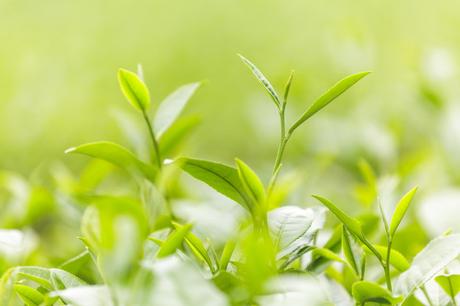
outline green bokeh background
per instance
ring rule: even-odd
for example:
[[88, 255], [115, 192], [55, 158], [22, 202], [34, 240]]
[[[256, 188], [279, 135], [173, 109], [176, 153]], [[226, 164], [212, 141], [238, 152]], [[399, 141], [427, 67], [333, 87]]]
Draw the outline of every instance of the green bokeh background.
[[[269, 172], [278, 139], [277, 118], [270, 100], [237, 57], [236, 53], [242, 53], [256, 63], [269, 77], [277, 88], [281, 89], [292, 68], [296, 71], [288, 116], [293, 119], [326, 88], [345, 75], [361, 70], [372, 70], [373, 74], [298, 133], [287, 153], [293, 165], [311, 160], [312, 153], [320, 151], [323, 160], [326, 156], [339, 157], [352, 164], [362, 157], [370, 159], [377, 167], [395, 169], [406, 153], [419, 152], [438, 140], [437, 127], [446, 102], [457, 95], [458, 74], [456, 70], [460, 40], [457, 29], [460, 25], [458, 1], [269, 1], [265, 0], [225, 1], [42, 1], [38, 2], [1, 0], [0, 5], [0, 85], [0, 167], [27, 174], [46, 162], [61, 159], [71, 165], [80, 160], [66, 157], [62, 153], [67, 147], [89, 141], [108, 139], [126, 143], [111, 113], [114, 108], [131, 111], [120, 93], [116, 79], [117, 67], [133, 69], [141, 62], [155, 103], [181, 84], [201, 80], [205, 83], [188, 107], [186, 112], [200, 114], [202, 123], [185, 153], [230, 162], [236, 155]], [[376, 142], [363, 147], [355, 146], [351, 152], [346, 148], [359, 141], [360, 133], [341, 135], [341, 125], [328, 124], [328, 117], [356, 130], [377, 128], [376, 137], [371, 130], [369, 138]]]

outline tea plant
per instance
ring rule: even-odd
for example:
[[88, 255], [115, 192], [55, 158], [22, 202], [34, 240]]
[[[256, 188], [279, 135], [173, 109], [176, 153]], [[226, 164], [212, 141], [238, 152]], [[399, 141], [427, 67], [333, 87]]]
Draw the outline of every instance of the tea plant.
[[[245, 162], [237, 158], [233, 166], [206, 160], [177, 156], [180, 145], [198, 121], [192, 117], [180, 117], [181, 113], [200, 84], [194, 83], [182, 86], [154, 108], [141, 68], [137, 73], [122, 69], [117, 74], [122, 93], [137, 113], [137, 120], [124, 126], [132, 128], [139, 122], [143, 124], [143, 133], [134, 129], [136, 135], [149, 142], [148, 161], [120, 144], [106, 141], [92, 142], [68, 149], [65, 153], [80, 154], [104, 161], [90, 164], [78, 180], [67, 179], [70, 183], [64, 184], [62, 175], [58, 176], [58, 189], [72, 205], [83, 210], [79, 240], [83, 245], [81, 253], [53, 268], [14, 265], [3, 274], [0, 284], [0, 305], [7, 305], [214, 305], [377, 305], [457, 305], [460, 282], [457, 259], [460, 254], [460, 235], [447, 232], [427, 244], [411, 261], [394, 247], [399, 228], [418, 189], [411, 188], [397, 204], [390, 219], [382, 206], [374, 204], [378, 193], [372, 168], [366, 163], [360, 164], [373, 205], [367, 215], [353, 217], [331, 201], [319, 195], [312, 196], [321, 206], [306, 208], [280, 204], [278, 195], [285, 191], [279, 183], [286, 148], [295, 131], [370, 72], [356, 73], [342, 79], [320, 96], [291, 124], [287, 123], [286, 112], [290, 89], [295, 75], [291, 73], [281, 95], [259, 69], [245, 57], [239, 56], [270, 96], [279, 116], [280, 138], [271, 176], [266, 182]], [[181, 170], [241, 206], [237, 224], [221, 242], [180, 213], [180, 201], [190, 196], [180, 183]], [[127, 174], [107, 191], [98, 188], [112, 170], [107, 164], [115, 165]], [[0, 233], [0, 248], [21, 240], [21, 232], [3, 229]], [[339, 221], [339, 225], [331, 228], [325, 226], [327, 209]], [[2, 185], [7, 186], [14, 192], [13, 176], [4, 174]], [[230, 205], [222, 197], [220, 205]], [[133, 182], [136, 187], [124, 189]], [[383, 226], [376, 226], [379, 219]]]

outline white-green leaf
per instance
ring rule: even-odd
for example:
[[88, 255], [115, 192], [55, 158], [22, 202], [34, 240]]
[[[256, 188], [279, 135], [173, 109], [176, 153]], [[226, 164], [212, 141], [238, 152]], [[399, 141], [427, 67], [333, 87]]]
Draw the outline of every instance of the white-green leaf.
[[142, 112], [146, 112], [150, 106], [150, 96], [149, 91], [147, 87], [137, 74], [127, 70], [123, 69], [119, 69], [118, 74], [118, 79], [120, 87], [123, 93], [131, 105], [138, 110]]
[[397, 205], [395, 209], [395, 211], [392, 217], [389, 229], [389, 234], [391, 238], [393, 238], [399, 225], [401, 222], [408, 208], [411, 201], [417, 190], [417, 187], [414, 187], [414, 188], [404, 195]]
[[269, 230], [273, 240], [279, 251], [277, 257], [278, 259], [295, 252], [307, 246], [313, 246], [314, 237], [325, 221], [324, 210], [318, 209], [306, 208], [306, 209], [295, 206], [285, 206], [269, 212], [268, 219]]
[[177, 160], [180, 167], [186, 172], [195, 178], [205, 183], [218, 192], [237, 202], [250, 211], [250, 208], [248, 204], [244, 190], [239, 178], [238, 171], [234, 168], [218, 163], [209, 161], [186, 158], [181, 158]]
[[304, 113], [289, 129], [289, 133], [291, 133], [299, 126], [315, 114], [334, 100], [360, 80], [371, 72], [361, 72], [346, 77], [338, 82], [317, 99]]
[[278, 109], [279, 109], [281, 104], [279, 96], [274, 88], [269, 81], [264, 75], [253, 63], [243, 56], [239, 54], [239, 56], [244, 63], [246, 64], [257, 79], [263, 86], [270, 96]]
[[181, 260], [177, 256], [172, 256], [158, 261], [154, 263], [150, 262], [145, 263], [146, 267], [151, 269], [155, 276], [155, 282], [152, 291], [151, 300], [146, 303], [146, 305], [185, 306], [225, 306], [229, 305], [228, 301], [224, 294], [217, 289], [210, 281], [206, 280], [200, 272], [191, 263]]
[[104, 141], [96, 142], [84, 144], [77, 147], [73, 147], [66, 150], [65, 153], [77, 153], [104, 160], [113, 164], [127, 171], [135, 176], [141, 175], [143, 177], [148, 179], [153, 182], [155, 181], [155, 177], [157, 172], [157, 168], [138, 159], [134, 154], [124, 147], [112, 142]]
[[91, 286], [84, 286], [71, 288], [63, 290], [56, 291], [52, 293], [52, 296], [57, 296], [63, 299], [65, 302], [74, 306], [113, 306], [112, 298], [109, 290], [107, 286], [99, 285], [95, 285]]
[[408, 270], [401, 274], [396, 283], [395, 289], [397, 293], [401, 294], [407, 298], [419, 288], [438, 274], [451, 262], [460, 255], [460, 234], [456, 234], [452, 235], [439, 237], [431, 241], [421, 252], [417, 254]]
[[187, 103], [193, 95], [196, 90], [200, 85], [200, 83], [193, 83], [182, 86], [175, 91], [167, 97], [165, 99], [160, 105], [155, 115], [154, 123], [154, 127], [156, 132], [158, 136], [162, 135], [175, 121], [179, 115], [180, 115]]

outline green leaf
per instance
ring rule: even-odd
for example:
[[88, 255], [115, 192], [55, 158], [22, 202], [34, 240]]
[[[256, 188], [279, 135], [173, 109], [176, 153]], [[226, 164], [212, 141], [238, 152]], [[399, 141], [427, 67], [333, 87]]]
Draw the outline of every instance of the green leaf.
[[[212, 272], [214, 268], [214, 266], [202, 241], [195, 235], [191, 232], [190, 231], [186, 234], [185, 239], [185, 241], [192, 251], [195, 256], [199, 259], [205, 262], [211, 270]], [[182, 229], [185, 226], [176, 222], [172, 222], [173, 226], [178, 230]]]
[[451, 274], [449, 275], [440, 275], [435, 278], [435, 280], [442, 288], [446, 293], [448, 295], [453, 298], [460, 292], [460, 275], [458, 274]]
[[[402, 272], [407, 270], [410, 266], [410, 264], [404, 255], [398, 251], [392, 248], [390, 254], [390, 264], [398, 270]], [[383, 258], [385, 258], [387, 253], [387, 247], [385, 246], [378, 245], [374, 245], [375, 249], [380, 253]]]
[[294, 71], [291, 71], [291, 73], [286, 83], [284, 91], [283, 100], [283, 105], [284, 107], [287, 102], [287, 101], [289, 94], [290, 90], [294, 75]]
[[396, 282], [395, 288], [395, 292], [403, 295], [406, 299], [410, 296], [417, 290], [443, 270], [446, 266], [460, 255], [460, 234], [454, 234], [452, 235], [439, 237], [433, 240], [420, 252], [415, 256], [409, 269], [400, 275]]
[[324, 248], [316, 248], [312, 251], [313, 259], [318, 259], [316, 258], [322, 257], [329, 260], [334, 261], [335, 261], [346, 264], [346, 261], [343, 259], [338, 255], [332, 251], [328, 249]]
[[170, 235], [168, 237], [165, 241], [161, 246], [156, 255], [157, 258], [162, 258], [168, 256], [172, 254], [180, 247], [182, 242], [191, 229], [192, 228], [192, 224], [187, 224], [175, 231]]
[[243, 56], [239, 54], [238, 55], [245, 64], [246, 64], [257, 79], [263, 86], [270, 96], [278, 109], [279, 109], [281, 104], [280, 99], [276, 91], [269, 81], [263, 74], [253, 63]]
[[237, 202], [250, 211], [251, 211], [250, 207], [246, 198], [245, 192], [239, 178], [238, 171], [234, 168], [214, 162], [187, 158], [181, 158], [177, 160], [180, 167], [186, 172], [195, 178], [205, 183], [218, 192]]
[[175, 121], [181, 113], [189, 100], [200, 85], [200, 83], [193, 83], [182, 86], [175, 91], [171, 94], [160, 104], [158, 109], [155, 114], [154, 125], [155, 130], [158, 136], [162, 135]]
[[14, 284], [14, 288], [17, 293], [24, 302], [26, 305], [31, 306], [40, 305], [44, 300], [44, 295], [42, 294], [37, 290], [28, 286], [23, 285], [19, 284]]
[[317, 99], [304, 113], [290, 128], [289, 131], [290, 135], [294, 130], [311, 117], [338, 97], [347, 90], [364, 77], [370, 73], [368, 71], [354, 74], [346, 77], [338, 82]]
[[249, 197], [253, 200], [255, 204], [257, 204], [264, 207], [266, 198], [265, 189], [261, 181], [255, 172], [246, 164], [242, 161], [236, 158], [237, 169], [241, 184]]
[[362, 226], [360, 222], [356, 219], [348, 215], [343, 211], [340, 209], [330, 201], [320, 196], [314, 195], [312, 196], [317, 199], [333, 213], [347, 228], [351, 233], [358, 237], [362, 237]]
[[390, 225], [389, 230], [389, 234], [390, 238], [393, 238], [399, 225], [401, 222], [406, 212], [413, 197], [417, 190], [417, 187], [414, 187], [408, 192], [404, 195], [397, 205], [393, 214]]
[[188, 117], [180, 118], [169, 128], [161, 135], [159, 137], [160, 156], [164, 157], [168, 157], [174, 154], [178, 147], [183, 144], [184, 141], [187, 137], [194, 129], [198, 125], [200, 121], [199, 117], [193, 116]]
[[232, 256], [234, 250], [236, 246], [236, 242], [233, 240], [231, 239], [227, 241], [222, 252], [222, 254], [219, 261], [219, 266], [221, 271], [225, 271], [226, 270]]
[[123, 93], [131, 105], [138, 110], [142, 112], [146, 112], [150, 106], [150, 96], [149, 91], [147, 87], [137, 74], [124, 69], [119, 69], [118, 74], [118, 79], [120, 87]]
[[359, 264], [360, 261], [359, 254], [355, 254], [358, 252], [352, 246], [352, 241], [347, 229], [344, 226], [342, 233], [342, 250], [344, 255], [347, 260], [348, 263], [357, 275], [361, 275]]
[[381, 261], [382, 257], [380, 254], [366, 238], [364, 235], [361, 223], [356, 219], [349, 216], [330, 201], [320, 196], [313, 195], [313, 197], [317, 199], [333, 213], [345, 226], [350, 232], [352, 234], [368, 247], [377, 258], [377, 259]]
[[133, 175], [136, 176], [140, 175], [148, 179], [153, 182], [155, 181], [155, 177], [157, 173], [157, 169], [153, 166], [140, 161], [134, 154], [122, 146], [111, 142], [103, 141], [97, 142], [84, 144], [77, 147], [73, 147], [66, 150], [65, 153], [77, 153], [104, 160], [113, 164], [127, 171]]
[[372, 302], [382, 304], [390, 305], [394, 305], [402, 301], [402, 297], [395, 297], [386, 289], [375, 283], [370, 282], [366, 281], [358, 281], [353, 285], [352, 290], [352, 294], [354, 298], [358, 305], [363, 305], [368, 302]]

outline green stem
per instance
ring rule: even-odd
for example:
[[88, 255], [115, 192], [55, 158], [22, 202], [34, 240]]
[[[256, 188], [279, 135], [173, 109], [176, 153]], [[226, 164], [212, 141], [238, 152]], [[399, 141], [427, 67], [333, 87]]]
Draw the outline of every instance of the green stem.
[[392, 243], [392, 239], [390, 237], [388, 240], [387, 252], [386, 257], [386, 261], [384, 269], [385, 271], [385, 275], [387, 287], [390, 292], [392, 292], [392, 286], [390, 272], [390, 260]]
[[162, 164], [159, 147], [158, 142], [157, 142], [153, 128], [146, 112], [144, 110], [143, 112], [143, 116], [148, 128], [149, 134], [152, 144], [154, 151], [154, 153], [155, 157], [152, 157], [152, 162], [156, 163], [159, 169], [161, 169], [162, 165]]

